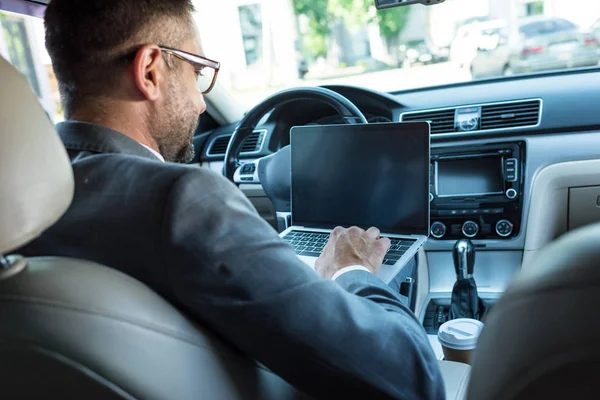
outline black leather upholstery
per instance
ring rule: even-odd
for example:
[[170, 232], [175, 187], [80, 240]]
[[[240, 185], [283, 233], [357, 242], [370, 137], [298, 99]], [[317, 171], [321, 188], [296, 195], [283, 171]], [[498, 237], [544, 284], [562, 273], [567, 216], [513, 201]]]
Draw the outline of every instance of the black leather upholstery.
[[0, 382], [3, 398], [47, 398], [110, 399], [114, 398], [167, 399], [297, 399], [306, 398], [281, 379], [240, 354], [189, 319], [140, 282], [117, 271], [84, 261], [55, 258], [28, 259], [28, 267], [16, 275], [0, 281]]
[[536, 258], [515, 280], [507, 292], [488, 314], [485, 327], [475, 352], [468, 396], [471, 400], [564, 399], [568, 398], [587, 399], [598, 399], [597, 374], [600, 369], [600, 325], [598, 317], [598, 306], [600, 302], [600, 223], [568, 234], [543, 249]]

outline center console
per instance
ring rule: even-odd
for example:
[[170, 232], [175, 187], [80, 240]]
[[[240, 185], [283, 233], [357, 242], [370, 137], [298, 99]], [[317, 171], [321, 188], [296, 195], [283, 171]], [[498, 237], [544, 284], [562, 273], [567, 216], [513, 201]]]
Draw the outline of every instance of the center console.
[[431, 150], [430, 181], [431, 225], [431, 238], [445, 240], [457, 240], [462, 238], [507, 240], [516, 236], [521, 228], [525, 153], [525, 144], [521, 142], [454, 148], [435, 148]]

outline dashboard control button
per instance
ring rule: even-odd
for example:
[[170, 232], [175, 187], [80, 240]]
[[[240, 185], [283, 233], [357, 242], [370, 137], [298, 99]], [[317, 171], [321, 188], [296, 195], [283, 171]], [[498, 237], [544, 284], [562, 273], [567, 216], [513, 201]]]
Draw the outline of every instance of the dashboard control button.
[[468, 238], [472, 238], [476, 236], [479, 232], [479, 226], [476, 222], [472, 221], [466, 221], [462, 226], [461, 230], [464, 236]]
[[431, 227], [431, 234], [434, 238], [439, 239], [443, 237], [446, 233], [447, 230], [446, 225], [441, 222], [437, 221], [439, 222], [434, 222]]
[[505, 179], [510, 182], [516, 182], [518, 179], [518, 168], [517, 159], [515, 158], [510, 158], [505, 160], [504, 169]]
[[516, 198], [518, 194], [516, 190], [512, 188], [506, 191], [506, 197], [512, 200]]
[[489, 224], [482, 224], [481, 229], [481, 233], [485, 235], [488, 234], [490, 234], [492, 231], [492, 226]]
[[453, 224], [451, 227], [452, 236], [453, 235], [460, 235], [462, 232], [462, 226], [459, 224]]
[[256, 165], [253, 163], [250, 163], [243, 165], [240, 172], [243, 174], [253, 174], [256, 170]]
[[495, 209], [491, 209], [491, 213], [494, 214], [502, 214], [504, 213], [504, 209], [502, 208], [493, 208]]
[[429, 200], [431, 203], [434, 199], [434, 197], [433, 193], [429, 193]]
[[498, 221], [496, 225], [496, 232], [499, 236], [503, 237], [507, 237], [511, 235], [513, 233], [514, 227], [514, 225], [509, 221], [504, 219], [499, 221]]

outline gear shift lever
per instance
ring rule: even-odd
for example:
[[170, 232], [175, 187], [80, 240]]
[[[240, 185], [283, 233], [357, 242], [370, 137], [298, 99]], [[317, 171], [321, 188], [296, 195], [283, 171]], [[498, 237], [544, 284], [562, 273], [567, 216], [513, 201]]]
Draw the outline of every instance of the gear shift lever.
[[473, 244], [470, 240], [463, 239], [458, 241], [455, 245], [452, 252], [455, 270], [457, 276], [457, 280], [453, 289], [449, 317], [450, 319], [465, 318], [479, 319], [483, 317], [487, 308], [484, 302], [479, 298], [475, 281], [473, 277], [475, 260], [475, 248]]
[[471, 278], [474, 272], [475, 256], [475, 248], [472, 242], [466, 239], [457, 241], [453, 249], [453, 258], [457, 279], [466, 279]]

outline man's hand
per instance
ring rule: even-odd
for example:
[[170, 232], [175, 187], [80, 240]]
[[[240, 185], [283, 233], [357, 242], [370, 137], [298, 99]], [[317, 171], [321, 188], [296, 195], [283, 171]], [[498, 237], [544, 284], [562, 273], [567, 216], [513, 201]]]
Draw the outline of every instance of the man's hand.
[[377, 273], [382, 264], [385, 255], [389, 249], [391, 241], [387, 238], [380, 238], [380, 233], [379, 229], [373, 227], [366, 231], [357, 227], [352, 227], [348, 229], [337, 227], [331, 233], [329, 240], [322, 253], [315, 263], [315, 269], [318, 274], [327, 279], [331, 279], [336, 272], [346, 267], [356, 265], [361, 265], [367, 268], [373, 273]]

